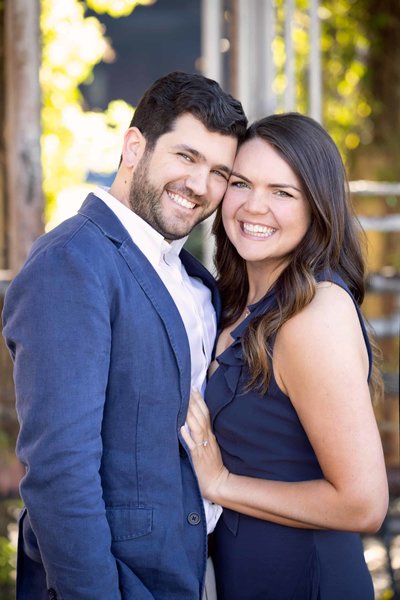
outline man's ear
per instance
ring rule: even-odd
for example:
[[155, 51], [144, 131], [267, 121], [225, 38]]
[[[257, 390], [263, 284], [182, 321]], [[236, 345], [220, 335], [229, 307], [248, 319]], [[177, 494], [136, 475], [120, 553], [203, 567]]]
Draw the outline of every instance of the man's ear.
[[126, 132], [124, 137], [124, 141], [122, 151], [122, 161], [126, 167], [134, 169], [143, 155], [145, 150], [146, 145], [146, 141], [140, 130], [136, 127], [130, 127]]

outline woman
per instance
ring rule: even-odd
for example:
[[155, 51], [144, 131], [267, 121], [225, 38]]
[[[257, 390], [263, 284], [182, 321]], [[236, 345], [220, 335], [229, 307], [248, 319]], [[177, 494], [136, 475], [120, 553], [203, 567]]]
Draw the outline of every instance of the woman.
[[271, 116], [252, 124], [237, 156], [229, 185], [214, 226], [217, 244], [216, 261], [223, 304], [222, 327], [206, 393], [207, 406], [199, 394], [193, 392], [187, 421], [191, 432], [181, 431], [191, 451], [203, 496], [225, 508], [216, 529], [214, 557], [219, 600], [368, 600], [374, 597], [371, 579], [366, 566], [359, 532], [377, 531], [387, 511], [388, 493], [382, 448], [372, 408], [368, 382], [377, 389], [377, 374], [371, 375], [372, 351], [359, 309], [364, 295], [364, 267], [355, 222], [350, 210], [344, 169], [337, 147], [323, 128], [312, 119], [295, 113]]

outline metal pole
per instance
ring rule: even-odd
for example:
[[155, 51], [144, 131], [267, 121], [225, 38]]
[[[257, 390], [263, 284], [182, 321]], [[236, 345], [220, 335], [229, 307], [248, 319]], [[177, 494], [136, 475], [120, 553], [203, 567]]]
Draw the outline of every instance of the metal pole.
[[320, 21], [318, 16], [319, 0], [310, 0], [310, 74], [309, 83], [310, 111], [309, 109], [310, 116], [322, 123], [322, 94], [321, 71], [320, 44]]
[[285, 66], [286, 86], [284, 96], [284, 107], [285, 111], [293, 111], [295, 108], [295, 65], [294, 58], [293, 35], [294, 7], [294, 0], [285, 0], [285, 49], [286, 57]]
[[273, 54], [273, 41], [275, 36], [276, 20], [274, 0], [259, 0], [259, 10], [256, 19], [258, 38], [257, 49], [258, 47], [257, 78], [256, 86], [257, 94], [259, 99], [257, 103], [257, 118], [273, 113], [276, 109], [276, 95], [273, 89], [276, 71]]
[[[201, 37], [202, 45], [202, 72], [205, 76], [215, 80], [223, 86], [223, 78], [222, 57], [220, 45], [222, 34], [222, 17], [223, 13], [222, 0], [202, 0], [202, 33]], [[207, 268], [211, 271], [213, 270], [213, 259], [215, 244], [211, 232], [214, 216], [210, 216], [201, 226], [202, 242], [202, 261]]]
[[222, 85], [223, 76], [222, 63], [222, 57], [220, 49], [222, 22], [222, 0], [202, 0], [202, 26], [201, 35], [203, 64], [202, 65], [202, 71], [204, 75], [217, 81]]
[[254, 68], [254, 57], [251, 52], [252, 44], [252, 37], [250, 29], [251, 17], [253, 6], [253, 0], [237, 0], [237, 16], [238, 38], [238, 57], [237, 68], [238, 76], [237, 81], [238, 87], [237, 94], [250, 121], [253, 117], [252, 112], [252, 71]]
[[275, 17], [274, 4], [273, 0], [257, 0], [252, 17], [253, 30], [254, 56], [250, 57], [250, 61], [252, 66], [253, 82], [252, 92], [253, 100], [253, 114], [249, 117], [258, 119], [275, 110], [276, 102], [275, 95], [273, 91], [273, 84], [275, 77], [275, 67], [272, 52], [272, 44], [275, 33]]

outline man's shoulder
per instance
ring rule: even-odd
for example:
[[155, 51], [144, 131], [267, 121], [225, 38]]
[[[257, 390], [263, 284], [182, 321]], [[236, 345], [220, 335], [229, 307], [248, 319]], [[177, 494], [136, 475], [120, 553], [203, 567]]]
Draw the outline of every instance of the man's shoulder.
[[87, 219], [78, 214], [64, 221], [49, 231], [37, 238], [33, 244], [26, 263], [27, 265], [33, 260], [38, 258], [44, 253], [75, 247], [79, 247], [79, 245], [85, 245], [85, 235], [80, 235], [80, 232], [85, 229], [87, 223]]
[[[59, 248], [77, 248], [82, 247], [84, 250], [88, 246], [95, 244], [105, 237], [118, 238], [124, 239], [124, 234], [122, 226], [111, 210], [97, 197], [91, 192], [87, 197], [80, 208], [78, 213], [65, 220], [49, 231], [37, 239], [33, 245], [30, 256], [42, 251]], [[114, 235], [117, 231], [118, 236]]]

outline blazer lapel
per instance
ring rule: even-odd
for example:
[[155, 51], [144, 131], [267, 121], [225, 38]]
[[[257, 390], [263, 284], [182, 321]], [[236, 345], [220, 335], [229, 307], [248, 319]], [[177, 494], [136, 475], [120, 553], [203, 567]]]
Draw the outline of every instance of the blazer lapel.
[[178, 310], [171, 296], [160, 278], [148, 260], [129, 237], [119, 248], [119, 252], [125, 260], [136, 280], [151, 302], [162, 320], [174, 351], [181, 376], [181, 390], [183, 397], [187, 396], [187, 392], [190, 386], [190, 376], [191, 372], [190, 361], [190, 349], [186, 331]]
[[113, 241], [120, 254], [127, 264], [133, 276], [151, 302], [162, 321], [174, 352], [180, 374], [180, 386], [182, 398], [187, 401], [190, 384], [191, 369], [190, 364], [190, 349], [185, 327], [175, 304], [160, 278], [148, 260], [134, 243], [131, 237], [120, 221], [104, 202], [97, 198], [94, 194], [90, 194], [87, 198], [79, 211], [80, 214], [88, 218], [100, 228], [106, 237]]
[[221, 313], [221, 300], [215, 280], [211, 274], [197, 259], [184, 249], [181, 250], [180, 257], [186, 270], [190, 276], [200, 278], [206, 286], [210, 288], [212, 296], [212, 300], [217, 317], [217, 322], [219, 322]]

